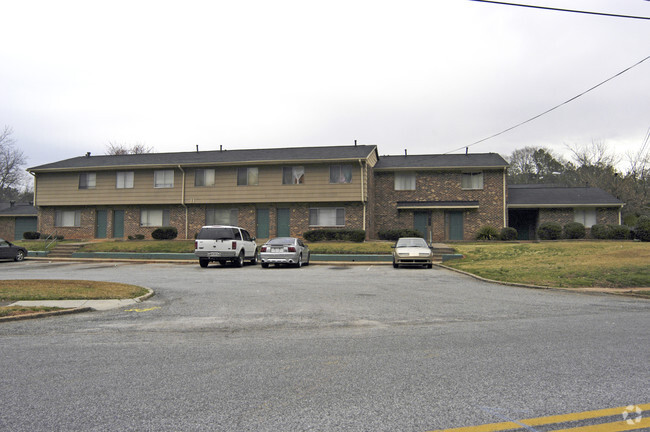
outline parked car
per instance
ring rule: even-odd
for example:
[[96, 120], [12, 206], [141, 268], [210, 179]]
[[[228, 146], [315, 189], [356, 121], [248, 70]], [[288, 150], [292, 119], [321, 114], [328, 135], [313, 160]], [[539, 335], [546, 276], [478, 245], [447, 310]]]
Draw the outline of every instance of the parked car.
[[195, 254], [198, 258], [201, 267], [207, 267], [211, 261], [217, 261], [222, 265], [231, 262], [238, 267], [242, 267], [245, 260], [249, 260], [253, 264], [257, 263], [258, 255], [257, 245], [254, 238], [245, 230], [235, 226], [213, 225], [202, 227], [196, 238], [195, 245]]
[[27, 255], [27, 249], [23, 247], [15, 245], [10, 242], [0, 238], [0, 259], [11, 259], [15, 261], [22, 261]]
[[285, 264], [293, 265], [299, 268], [303, 265], [309, 265], [310, 253], [308, 246], [304, 244], [302, 240], [291, 237], [279, 237], [269, 241], [260, 247], [260, 259], [262, 268], [268, 268], [271, 263], [276, 265]]
[[399, 238], [393, 248], [393, 267], [397, 268], [401, 265], [423, 265], [428, 268], [432, 268], [432, 250], [425, 240], [423, 238], [411, 237], [405, 237], [403, 238]]

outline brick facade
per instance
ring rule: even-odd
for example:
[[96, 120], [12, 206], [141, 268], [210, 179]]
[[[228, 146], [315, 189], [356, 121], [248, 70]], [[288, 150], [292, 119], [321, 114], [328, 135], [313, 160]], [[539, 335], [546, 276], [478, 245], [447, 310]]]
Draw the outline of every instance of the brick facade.
[[[15, 227], [15, 217], [0, 217], [0, 238], [10, 241], [14, 241]], [[16, 239], [19, 240], [21, 239]]]

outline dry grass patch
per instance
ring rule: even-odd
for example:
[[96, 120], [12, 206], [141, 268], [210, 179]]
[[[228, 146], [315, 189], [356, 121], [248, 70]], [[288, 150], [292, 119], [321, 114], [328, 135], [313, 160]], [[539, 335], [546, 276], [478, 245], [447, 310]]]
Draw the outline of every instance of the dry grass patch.
[[561, 241], [559, 242], [525, 243], [518, 244], [506, 243], [456, 244], [455, 248], [467, 257], [462, 260], [447, 262], [449, 266], [473, 273], [483, 277], [496, 280], [546, 286], [575, 288], [586, 287], [607, 287], [611, 288], [650, 287], [650, 243], [606, 241], [599, 242], [591, 241]]
[[66, 310], [62, 308], [38, 306], [36, 307], [28, 306], [8, 306], [4, 307], [0, 307], [0, 318], [7, 317], [25, 315], [42, 312], [48, 312]]
[[149, 292], [145, 288], [128, 284], [109, 282], [78, 280], [0, 280], [0, 300], [5, 301], [34, 300], [64, 300], [87, 299], [124, 299], [138, 297]]

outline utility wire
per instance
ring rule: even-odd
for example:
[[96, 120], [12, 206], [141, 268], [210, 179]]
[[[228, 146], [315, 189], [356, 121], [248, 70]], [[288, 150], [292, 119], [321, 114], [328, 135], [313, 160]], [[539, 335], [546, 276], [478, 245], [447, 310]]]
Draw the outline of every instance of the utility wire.
[[597, 12], [577, 10], [556, 8], [547, 7], [534, 5], [530, 5], [514, 3], [496, 1], [486, 0], [469, 0], [471, 1], [504, 5], [530, 8], [546, 10], [558, 11], [576, 13], [604, 16], [622, 18], [639, 19], [646, 20], [650, 20], [650, 17], [617, 14], [613, 14]]
[[560, 107], [567, 104], [593, 90], [610, 81], [628, 71], [646, 61], [650, 59], [650, 56], [647, 57], [607, 79], [599, 83], [585, 91], [537, 115], [517, 124], [502, 131], [487, 137], [468, 145], [463, 146], [445, 153], [443, 154], [447, 154], [470, 147], [488, 140], [503, 134], [532, 121], [555, 110]]

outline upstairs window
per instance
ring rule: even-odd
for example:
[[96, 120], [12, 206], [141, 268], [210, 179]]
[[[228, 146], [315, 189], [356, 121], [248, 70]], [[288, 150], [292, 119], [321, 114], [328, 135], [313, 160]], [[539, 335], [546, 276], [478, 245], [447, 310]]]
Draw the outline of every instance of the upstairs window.
[[283, 167], [283, 179], [282, 184], [288, 185], [289, 184], [304, 184], [304, 166], [293, 166], [291, 167]]
[[238, 208], [208, 208], [206, 211], [206, 225], [223, 225], [238, 226]]
[[395, 190], [416, 190], [416, 177], [415, 173], [397, 173], [396, 171], [394, 180], [395, 182]]
[[55, 210], [55, 227], [80, 227], [81, 210]]
[[597, 213], [595, 208], [574, 208], [574, 221], [583, 224], [586, 228], [590, 228], [597, 223]]
[[169, 226], [170, 224], [169, 210], [165, 209], [141, 209], [141, 217], [140, 226], [147, 227], [156, 227]]
[[211, 186], [215, 185], [215, 169], [195, 169], [195, 186]]
[[309, 208], [309, 226], [324, 226], [328, 227], [333, 226], [345, 226], [345, 208]]
[[237, 168], [237, 186], [253, 186], [258, 185], [258, 168], [254, 167], [247, 168]]
[[468, 172], [466, 173], [462, 173], [462, 177], [461, 184], [462, 189], [467, 189], [472, 190], [483, 189], [483, 172]]
[[330, 183], [335, 184], [347, 183], [351, 183], [352, 177], [352, 165], [330, 165]]
[[134, 188], [134, 174], [133, 170], [128, 172], [117, 172], [116, 179], [116, 189], [129, 188]]
[[155, 170], [154, 173], [154, 188], [174, 188], [174, 170]]
[[92, 189], [96, 187], [96, 173], [92, 172], [88, 173], [81, 173], [79, 176], [79, 189]]

